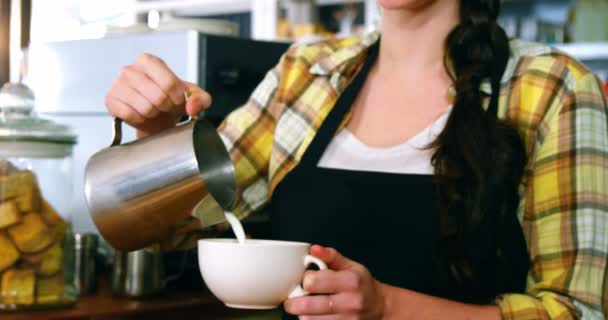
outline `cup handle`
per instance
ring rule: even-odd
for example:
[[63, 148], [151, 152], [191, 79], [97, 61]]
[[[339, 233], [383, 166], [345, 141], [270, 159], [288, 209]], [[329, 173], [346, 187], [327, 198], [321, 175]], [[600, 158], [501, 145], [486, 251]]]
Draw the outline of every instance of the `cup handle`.
[[[306, 268], [312, 264], [316, 265], [320, 270], [324, 270], [327, 269], [327, 265], [321, 260], [311, 255], [306, 255], [304, 259], [304, 264]], [[301, 285], [299, 285], [289, 294], [288, 298], [294, 298], [309, 295], [309, 294], [310, 293], [303, 289]]]

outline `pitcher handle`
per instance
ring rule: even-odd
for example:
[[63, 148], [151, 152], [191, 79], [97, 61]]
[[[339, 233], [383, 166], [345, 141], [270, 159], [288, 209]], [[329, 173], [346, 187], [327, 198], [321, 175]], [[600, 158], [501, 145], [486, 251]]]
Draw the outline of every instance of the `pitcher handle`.
[[110, 146], [112, 147], [121, 144], [122, 136], [122, 124], [123, 120], [121, 118], [115, 117], [113, 123], [113, 138], [112, 142]]
[[[192, 121], [196, 121], [198, 118], [198, 116], [193, 116], [187, 115], [186, 119], [179, 124], [184, 124]], [[185, 101], [186, 104], [189, 98], [189, 93], [187, 89], [186, 88], [183, 92]], [[204, 110], [201, 114], [202, 115], [204, 114]]]

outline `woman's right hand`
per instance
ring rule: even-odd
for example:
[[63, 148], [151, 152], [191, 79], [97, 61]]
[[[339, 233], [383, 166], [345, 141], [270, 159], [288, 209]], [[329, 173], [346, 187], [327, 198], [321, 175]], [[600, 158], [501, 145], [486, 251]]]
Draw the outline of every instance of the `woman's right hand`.
[[[195, 84], [183, 81], [177, 77], [161, 59], [149, 54], [143, 54], [132, 64], [122, 68], [119, 76], [115, 79], [111, 88], [105, 97], [105, 103], [110, 113], [114, 116], [120, 118], [137, 129], [137, 136], [141, 137], [156, 133], [175, 126], [183, 115], [195, 116], [210, 106], [211, 102], [211, 96]], [[188, 92], [187, 102], [183, 92]]]

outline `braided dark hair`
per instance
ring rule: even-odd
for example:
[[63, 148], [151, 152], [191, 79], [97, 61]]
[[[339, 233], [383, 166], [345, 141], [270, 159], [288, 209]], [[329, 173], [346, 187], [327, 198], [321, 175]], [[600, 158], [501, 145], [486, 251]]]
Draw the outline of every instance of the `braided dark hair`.
[[[438, 226], [437, 255], [449, 278], [450, 286], [462, 292], [467, 292], [473, 302], [478, 297], [493, 297], [497, 286], [487, 283], [482, 283], [483, 275], [497, 270], [487, 270], [500, 261], [501, 252], [471, 252], [472, 243], [483, 233], [485, 239], [501, 239], [499, 234], [505, 214], [514, 214], [519, 202], [518, 189], [522, 179], [526, 162], [526, 152], [521, 138], [515, 129], [497, 118], [497, 112], [501, 79], [506, 67], [510, 54], [509, 40], [504, 31], [496, 22], [499, 12], [500, 0], [461, 0], [460, 13], [460, 23], [448, 36], [446, 43], [447, 48], [446, 65], [451, 62], [456, 99], [445, 128], [432, 145], [436, 150], [431, 160], [435, 168], [435, 184], [437, 189], [439, 221]], [[486, 79], [490, 80], [492, 91], [488, 107], [484, 109], [484, 103], [488, 100], [480, 90], [481, 83]], [[487, 243], [487, 248], [497, 248], [491, 244], [501, 243]], [[474, 261], [484, 261], [484, 267]]]

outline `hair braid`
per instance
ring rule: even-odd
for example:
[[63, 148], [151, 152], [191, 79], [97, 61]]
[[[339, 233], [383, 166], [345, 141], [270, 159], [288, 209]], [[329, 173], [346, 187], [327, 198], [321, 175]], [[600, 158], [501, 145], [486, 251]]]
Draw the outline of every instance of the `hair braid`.
[[[514, 212], [519, 203], [518, 188], [522, 178], [526, 161], [526, 155], [523, 143], [516, 130], [497, 118], [498, 99], [500, 92], [500, 83], [510, 55], [509, 41], [504, 31], [496, 22], [500, 7], [500, 0], [461, 0], [460, 13], [460, 24], [449, 34], [446, 42], [448, 58], [453, 69], [454, 84], [456, 95], [454, 106], [443, 131], [432, 144], [436, 149], [431, 160], [434, 166], [438, 201], [439, 223], [437, 247], [440, 263], [448, 272], [452, 285], [457, 284], [459, 290], [466, 290], [472, 297], [476, 295], [487, 297], [496, 288], [486, 283], [480, 283], [482, 273], [489, 272], [473, 264], [471, 259], [488, 253], [470, 252], [470, 244], [481, 234], [491, 233], [492, 238], [497, 239], [494, 231], [500, 231], [499, 227], [505, 214]], [[493, 87], [488, 107], [484, 110], [485, 95], [480, 91], [481, 83], [488, 79]], [[495, 259], [499, 253], [494, 252], [491, 259]]]

